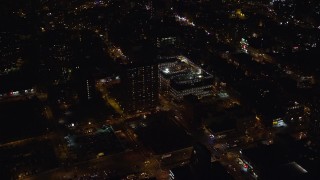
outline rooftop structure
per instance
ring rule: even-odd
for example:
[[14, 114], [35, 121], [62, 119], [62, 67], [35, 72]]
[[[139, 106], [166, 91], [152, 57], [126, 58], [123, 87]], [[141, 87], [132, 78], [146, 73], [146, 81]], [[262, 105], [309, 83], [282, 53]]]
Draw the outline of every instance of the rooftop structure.
[[166, 63], [162, 63], [159, 65], [160, 77], [161, 88], [167, 93], [168, 93], [177, 99], [181, 99], [185, 96], [190, 94], [195, 95], [200, 98], [211, 95], [211, 91], [213, 87], [213, 76], [199, 67], [193, 63], [187, 58], [183, 56], [177, 56], [177, 57], [170, 59]]

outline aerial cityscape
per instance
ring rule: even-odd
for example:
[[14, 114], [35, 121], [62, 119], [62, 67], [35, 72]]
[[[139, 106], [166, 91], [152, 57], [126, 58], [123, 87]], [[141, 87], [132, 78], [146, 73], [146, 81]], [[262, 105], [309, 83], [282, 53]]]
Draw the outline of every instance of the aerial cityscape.
[[18, 0], [2, 0], [0, 8], [0, 107], [0, 180], [22, 179], [35, 180], [85, 180], [89, 179], [126, 180], [261, 180], [289, 179], [314, 180], [320, 178], [320, 0], [315, 0]]

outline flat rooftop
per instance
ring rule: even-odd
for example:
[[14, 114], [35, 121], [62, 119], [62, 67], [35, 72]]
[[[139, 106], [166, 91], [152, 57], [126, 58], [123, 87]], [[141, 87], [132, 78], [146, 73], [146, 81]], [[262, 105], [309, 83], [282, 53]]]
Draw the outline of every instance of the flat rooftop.
[[146, 117], [146, 119], [140, 119], [134, 120], [129, 123], [130, 128], [138, 135], [138, 139], [147, 147], [151, 148], [156, 154], [162, 154], [186, 148], [191, 147], [191, 140], [184, 130], [176, 125], [168, 116], [167, 112], [160, 112], [162, 113], [153, 114]]
[[186, 64], [182, 62], [178, 61], [178, 59], [175, 59], [175, 63], [174, 61], [172, 65], [171, 63], [171, 66], [167, 65], [161, 66], [160, 69], [159, 69], [162, 74], [163, 75], [167, 78], [170, 78], [177, 74], [184, 73], [188, 72], [188, 66], [189, 68], [188, 64]]
[[187, 84], [195, 82], [199, 82], [205, 79], [212, 78], [213, 76], [207, 72], [190, 61], [190, 60], [183, 56], [177, 56], [175, 59], [171, 59], [171, 63], [163, 63], [159, 68], [160, 73], [164, 78], [169, 79], [177, 84]]
[[257, 168], [261, 173], [262, 179], [309, 179], [316, 174], [308, 173], [308, 168], [305, 167], [303, 163], [300, 163], [299, 154], [291, 154], [290, 156], [290, 151], [293, 152], [276, 144], [275, 145], [263, 146], [242, 150], [242, 154], [251, 162], [253, 166]]
[[112, 127], [103, 125], [102, 127], [92, 129], [92, 134], [87, 135], [77, 134], [65, 136], [64, 139], [66, 143], [70, 150], [76, 153], [79, 157], [79, 158], [83, 158], [85, 159], [94, 157], [100, 153], [104, 153], [106, 155], [122, 152], [124, 148], [116, 136]]

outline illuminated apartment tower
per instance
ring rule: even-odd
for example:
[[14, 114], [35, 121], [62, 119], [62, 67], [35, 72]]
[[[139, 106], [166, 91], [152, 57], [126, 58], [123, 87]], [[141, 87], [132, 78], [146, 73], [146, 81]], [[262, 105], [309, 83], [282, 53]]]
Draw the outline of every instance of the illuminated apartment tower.
[[159, 82], [158, 78], [158, 66], [156, 62], [156, 54], [154, 48], [150, 46], [134, 46], [131, 51], [127, 53], [130, 60], [126, 63], [121, 65], [120, 71], [120, 82], [119, 89], [115, 93], [123, 110], [127, 112], [147, 111], [156, 107], [158, 103]]
[[125, 66], [125, 70], [121, 78], [122, 90], [123, 94], [121, 95], [123, 100], [122, 101], [124, 111], [145, 111], [156, 107], [158, 103], [158, 68], [157, 64], [131, 64]]

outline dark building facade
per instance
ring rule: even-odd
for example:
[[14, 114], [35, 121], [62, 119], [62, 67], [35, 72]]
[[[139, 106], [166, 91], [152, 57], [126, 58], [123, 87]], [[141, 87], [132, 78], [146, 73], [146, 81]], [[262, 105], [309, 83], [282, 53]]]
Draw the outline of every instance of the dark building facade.
[[124, 70], [121, 76], [121, 90], [122, 94], [120, 95], [122, 99], [120, 103], [123, 109], [129, 111], [143, 111], [151, 108], [155, 108], [157, 106], [158, 102], [158, 68], [157, 64], [153, 64], [145, 65], [138, 64], [132, 65], [124, 65]]

